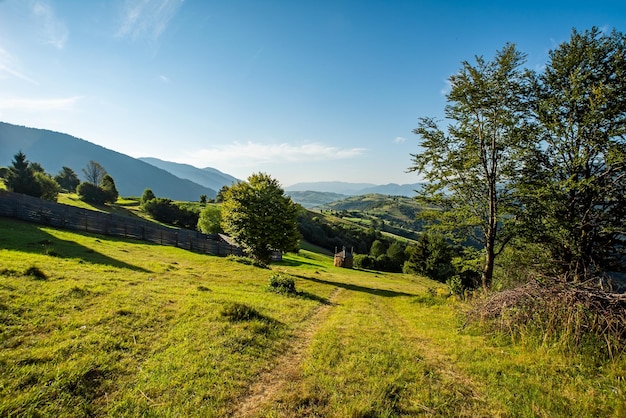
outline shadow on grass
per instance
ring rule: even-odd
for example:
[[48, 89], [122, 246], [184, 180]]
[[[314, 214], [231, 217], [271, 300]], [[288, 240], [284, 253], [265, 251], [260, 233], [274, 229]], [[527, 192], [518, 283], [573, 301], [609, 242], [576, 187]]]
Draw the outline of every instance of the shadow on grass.
[[[85, 262], [128, 269], [143, 272], [151, 272], [143, 268], [132, 265], [100, 253], [90, 248], [84, 246], [73, 241], [62, 240], [55, 237], [42, 230], [40, 226], [22, 221], [13, 220], [9, 220], [5, 218], [0, 218], [0, 229], [3, 233], [0, 236], [0, 248], [69, 259], [79, 259]], [[105, 239], [110, 240], [111, 236]]]
[[334, 286], [341, 288], [358, 292], [362, 292], [378, 296], [389, 297], [393, 297], [408, 296], [413, 297], [418, 295], [403, 292], [399, 292], [390, 290], [380, 289], [345, 283], [326, 280], [300, 275], [293, 275], [296, 277], [313, 282], [323, 284]]

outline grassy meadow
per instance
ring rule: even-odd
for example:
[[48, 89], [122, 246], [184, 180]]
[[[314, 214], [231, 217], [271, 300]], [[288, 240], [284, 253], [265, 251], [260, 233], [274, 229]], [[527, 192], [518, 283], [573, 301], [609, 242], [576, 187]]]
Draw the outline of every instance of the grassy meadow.
[[[208, 256], [173, 248], [101, 236], [81, 234], [0, 218], [0, 416], [187, 416], [210, 417], [237, 416], [287, 417], [516, 416], [626, 416], [626, 361], [622, 356], [610, 363], [565, 355], [556, 349], [493, 339], [461, 327], [464, 304], [446, 296], [441, 284], [415, 276], [333, 268], [331, 257], [307, 250], [284, 256], [284, 261], [263, 269], [233, 259]], [[269, 277], [278, 273], [295, 277], [297, 295], [268, 291]]]

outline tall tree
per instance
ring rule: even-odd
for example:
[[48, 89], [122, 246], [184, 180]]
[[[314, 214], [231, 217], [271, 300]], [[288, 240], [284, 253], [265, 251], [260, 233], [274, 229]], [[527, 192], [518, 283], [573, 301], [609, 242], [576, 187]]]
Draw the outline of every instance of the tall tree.
[[225, 232], [230, 235], [247, 250], [250, 255], [260, 261], [266, 263], [270, 261], [273, 251], [297, 251], [300, 236], [297, 227], [298, 207], [284, 192], [277, 180], [264, 173], [257, 173], [250, 176], [247, 181], [234, 184], [223, 192], [222, 215], [222, 226]]
[[39, 197], [41, 194], [41, 187], [35, 178], [34, 171], [26, 158], [26, 155], [20, 150], [14, 157], [14, 161], [10, 167], [6, 176], [6, 185], [8, 189], [14, 192]]
[[449, 78], [451, 89], [447, 96], [448, 104], [445, 109], [446, 117], [452, 122], [444, 133], [432, 118], [421, 118], [419, 125], [414, 131], [421, 139], [420, 145], [422, 152], [412, 155], [414, 165], [408, 169], [423, 175], [429, 183], [422, 190], [420, 198], [437, 210], [427, 212], [431, 215], [436, 215], [436, 221], [432, 227], [464, 239], [471, 236], [483, 245], [485, 258], [482, 274], [482, 285], [485, 290], [491, 285], [495, 259], [510, 239], [509, 224], [512, 220], [508, 217], [510, 206], [514, 201], [511, 186], [518, 169], [516, 153], [524, 138], [527, 84], [522, 67], [526, 57], [511, 44], [507, 44], [502, 50], [498, 51], [492, 61], [486, 61], [481, 57], [476, 57], [476, 65], [464, 61], [460, 72]]
[[221, 222], [222, 218], [220, 206], [216, 205], [206, 205], [200, 213], [198, 221], [197, 228], [202, 232], [208, 234], [214, 234], [222, 232]]
[[54, 178], [61, 187], [69, 192], [75, 192], [77, 187], [81, 183], [76, 173], [70, 167], [63, 166], [59, 172]]
[[581, 33], [574, 30], [569, 41], [550, 52], [548, 66], [536, 79], [534, 111], [541, 133], [540, 138], [528, 159], [525, 203], [528, 213], [526, 225], [534, 240], [545, 245], [562, 274], [574, 282], [608, 271], [624, 270], [626, 239], [624, 228], [626, 219], [626, 36], [616, 31], [606, 35], [596, 28]]
[[113, 179], [109, 174], [105, 174], [102, 179], [100, 186], [106, 195], [106, 202], [111, 203], [115, 203], [119, 196], [119, 193], [116, 187], [115, 183]]
[[99, 186], [103, 178], [107, 173], [103, 166], [97, 162], [90, 160], [86, 167], [82, 169], [84, 176], [85, 174], [86, 181], [94, 185]]

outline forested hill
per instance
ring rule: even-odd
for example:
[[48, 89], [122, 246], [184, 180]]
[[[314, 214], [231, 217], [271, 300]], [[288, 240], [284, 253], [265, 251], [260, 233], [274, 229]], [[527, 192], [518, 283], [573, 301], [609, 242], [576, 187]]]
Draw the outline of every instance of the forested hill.
[[20, 151], [24, 153], [29, 161], [39, 163], [50, 175], [56, 175], [63, 166], [69, 167], [81, 176], [81, 170], [92, 160], [100, 163], [113, 178], [120, 194], [124, 196], [140, 196], [146, 188], [151, 188], [157, 196], [178, 200], [197, 201], [203, 194], [211, 198], [216, 195], [216, 190], [176, 176], [165, 170], [123, 154], [70, 135], [48, 130], [31, 128], [0, 122], [0, 166], [9, 166], [14, 155]]
[[315, 210], [325, 213], [331, 213], [338, 217], [366, 226], [409, 238], [416, 238], [418, 233], [422, 228], [422, 223], [417, 218], [417, 214], [421, 210], [421, 206], [415, 199], [401, 196], [392, 196], [377, 194], [367, 194], [369, 195], [352, 196], [317, 207]]

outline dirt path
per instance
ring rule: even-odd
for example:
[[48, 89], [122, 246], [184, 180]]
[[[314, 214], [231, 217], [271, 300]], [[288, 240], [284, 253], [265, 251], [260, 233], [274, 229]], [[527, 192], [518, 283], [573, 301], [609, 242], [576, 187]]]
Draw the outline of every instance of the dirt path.
[[331, 310], [338, 295], [343, 290], [336, 288], [329, 298], [329, 303], [320, 306], [309, 320], [307, 324], [294, 335], [290, 346], [277, 360], [273, 368], [265, 371], [258, 376], [257, 380], [252, 383], [247, 394], [234, 409], [230, 416], [235, 417], [255, 417], [263, 406], [269, 401], [289, 382], [294, 382], [300, 378], [300, 367], [304, 353], [309, 346], [315, 333], [326, 318]]

